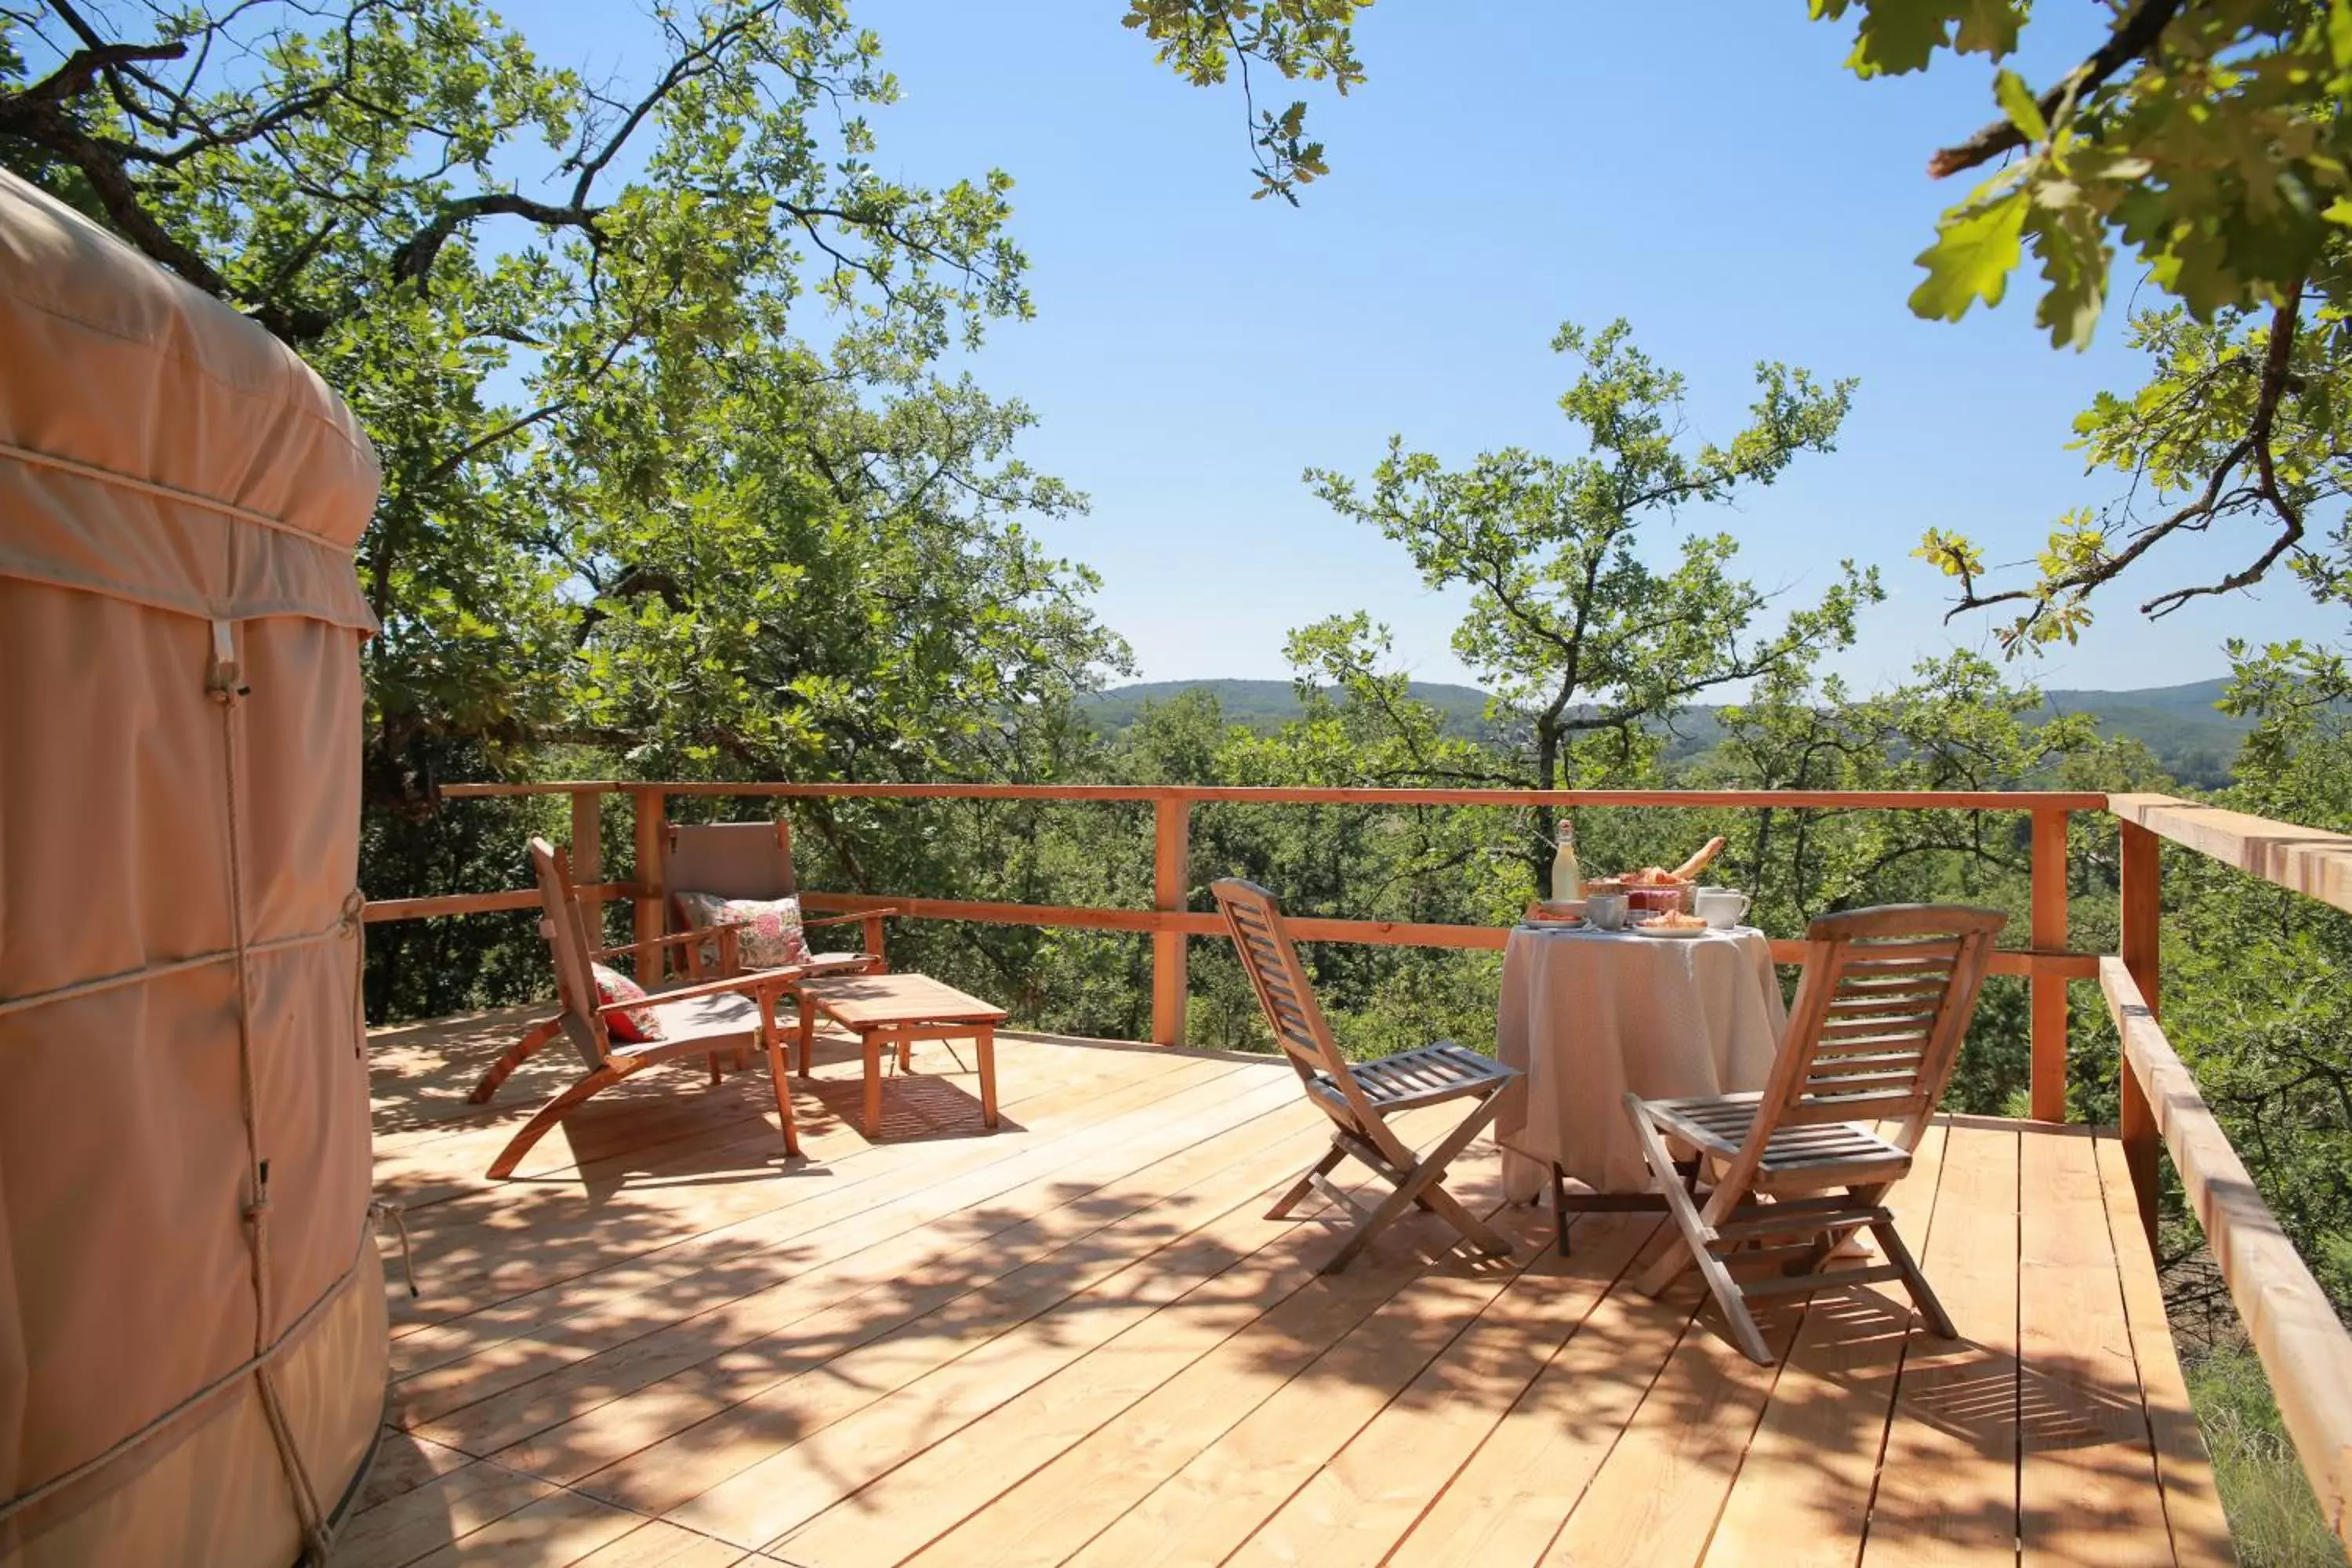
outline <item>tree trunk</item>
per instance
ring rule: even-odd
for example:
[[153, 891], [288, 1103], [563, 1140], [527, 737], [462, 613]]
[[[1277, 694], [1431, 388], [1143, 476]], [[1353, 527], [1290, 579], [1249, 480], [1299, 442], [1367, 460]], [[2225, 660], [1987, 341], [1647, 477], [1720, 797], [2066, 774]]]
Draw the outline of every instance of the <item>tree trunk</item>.
[[[1537, 899], [1549, 897], [1549, 874], [1558, 834], [1558, 813], [1550, 805], [1539, 805], [1536, 811], [1536, 831], [1542, 843], [1530, 850], [1529, 864]], [[1558, 788], [1560, 730], [1549, 720], [1538, 720], [1537, 730], [1538, 742], [1536, 787], [1547, 791]]]

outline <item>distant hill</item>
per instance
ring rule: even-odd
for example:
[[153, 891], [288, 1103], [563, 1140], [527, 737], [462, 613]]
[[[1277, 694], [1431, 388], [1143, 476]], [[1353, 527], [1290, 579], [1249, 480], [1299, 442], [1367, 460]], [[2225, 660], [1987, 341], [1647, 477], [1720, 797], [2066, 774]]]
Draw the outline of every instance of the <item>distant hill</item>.
[[[1225, 721], [1266, 733], [1300, 716], [1295, 686], [1286, 680], [1218, 679], [1137, 683], [1112, 689], [1089, 699], [1085, 705], [1099, 733], [1111, 736], [1132, 722], [1145, 702], [1164, 702], [1189, 690], [1203, 690], [1217, 697]], [[1438, 708], [1446, 717], [1448, 728], [1463, 734], [1476, 734], [1488, 697], [1483, 690], [1462, 685], [1412, 682], [1410, 690], [1415, 699]]]
[[[2239, 745], [2250, 725], [2214, 708], [2227, 682], [2217, 679], [2176, 686], [2113, 691], [2055, 689], [2045, 693], [2045, 706], [2053, 714], [2086, 713], [2097, 720], [2104, 734], [2138, 739], [2179, 779], [2196, 787], [2216, 787], [2227, 784]], [[1139, 683], [1115, 688], [1088, 700], [1086, 710], [1100, 733], [1111, 736], [1132, 722], [1145, 702], [1163, 702], [1189, 690], [1206, 690], [1218, 698], [1225, 720], [1266, 733], [1297, 718], [1299, 710], [1294, 686], [1286, 680], [1223, 679]], [[1487, 695], [1477, 689], [1456, 684], [1412, 682], [1411, 694], [1444, 712], [1450, 731], [1473, 737], [1480, 731]], [[1689, 756], [1708, 749], [1721, 738], [1714, 707], [1697, 707], [1676, 718], [1674, 756]]]
[[2215, 679], [2177, 686], [2117, 691], [2052, 690], [2045, 693], [2046, 705], [2055, 713], [2084, 712], [2097, 720], [2104, 733], [2139, 739], [2179, 780], [2202, 788], [2228, 784], [2241, 742], [2252, 726], [2251, 721], [2222, 713], [2214, 706], [2228, 687], [2226, 680]]

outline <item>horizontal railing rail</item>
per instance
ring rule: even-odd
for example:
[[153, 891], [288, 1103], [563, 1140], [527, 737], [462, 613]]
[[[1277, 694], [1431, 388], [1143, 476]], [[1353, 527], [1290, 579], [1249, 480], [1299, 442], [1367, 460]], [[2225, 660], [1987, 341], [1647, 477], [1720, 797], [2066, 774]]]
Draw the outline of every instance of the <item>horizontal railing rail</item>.
[[[1189, 941], [1223, 935], [1216, 915], [1187, 909], [1192, 813], [1196, 806], [1219, 805], [1517, 809], [1538, 806], [1793, 809], [1832, 811], [1950, 810], [2026, 813], [2032, 818], [2031, 916], [2027, 944], [1998, 952], [1991, 972], [2029, 981], [2032, 1114], [2047, 1121], [2065, 1120], [2067, 984], [2096, 979], [2098, 957], [2067, 946], [2066, 837], [2072, 813], [2105, 810], [2108, 797], [2099, 793], [2033, 791], [1563, 790], [1373, 787], [799, 783], [760, 781], [574, 780], [445, 784], [448, 800], [568, 795], [572, 806], [575, 877], [593, 906], [618, 896], [633, 901], [637, 941], [661, 935], [664, 916], [658, 851], [667, 800], [674, 796], [876, 800], [963, 800], [1149, 805], [1154, 813], [1154, 899], [1150, 910], [1045, 905], [809, 890], [803, 900], [814, 910], [848, 913], [888, 907], [905, 918], [1129, 932], [1152, 939], [1153, 1039], [1171, 1046], [1185, 1039]], [[1301, 917], [1290, 924], [1305, 941], [1492, 951], [1505, 947], [1508, 932], [1497, 927]], [[372, 902], [366, 918], [376, 922], [530, 908], [537, 895], [522, 890]], [[628, 882], [601, 881], [601, 801], [614, 793], [632, 799], [635, 877]], [[1803, 943], [1785, 939], [1773, 943], [1776, 961], [1796, 963]]]
[[2352, 1342], [2331, 1300], [2293, 1247], [2160, 1025], [2160, 840], [2167, 840], [2283, 888], [2352, 912], [2352, 837], [2158, 795], [2118, 794], [2109, 801], [2119, 826], [2121, 879], [2120, 954], [2102, 961], [2099, 981], [2123, 1047], [2121, 1136], [2146, 1224], [2153, 1236], [2156, 1216], [2158, 1143], [2168, 1149], [2226, 1287], [2272, 1385], [2283, 1420], [2332, 1532], [2352, 1549]]

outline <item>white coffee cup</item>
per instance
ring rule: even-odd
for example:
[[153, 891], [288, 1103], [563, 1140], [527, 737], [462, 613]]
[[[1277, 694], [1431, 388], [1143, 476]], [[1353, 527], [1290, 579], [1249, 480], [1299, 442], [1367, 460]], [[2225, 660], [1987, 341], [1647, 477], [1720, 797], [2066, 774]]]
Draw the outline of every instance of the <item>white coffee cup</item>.
[[1731, 929], [1745, 915], [1750, 906], [1750, 897], [1737, 889], [1716, 888], [1700, 888], [1695, 894], [1695, 911], [1710, 928], [1719, 930]]
[[1617, 931], [1624, 928], [1629, 908], [1629, 900], [1623, 892], [1599, 892], [1587, 895], [1584, 916], [1591, 926], [1601, 931]]

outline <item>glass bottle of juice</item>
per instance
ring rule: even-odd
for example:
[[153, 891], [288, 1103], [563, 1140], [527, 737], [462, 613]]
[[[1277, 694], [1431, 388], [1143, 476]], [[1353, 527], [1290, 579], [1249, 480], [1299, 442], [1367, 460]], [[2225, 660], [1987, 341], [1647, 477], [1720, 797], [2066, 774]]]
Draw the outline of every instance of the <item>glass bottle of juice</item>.
[[1562, 818], [1550, 875], [1550, 900], [1555, 902], [1568, 902], [1583, 897], [1582, 880], [1575, 849], [1572, 824]]

